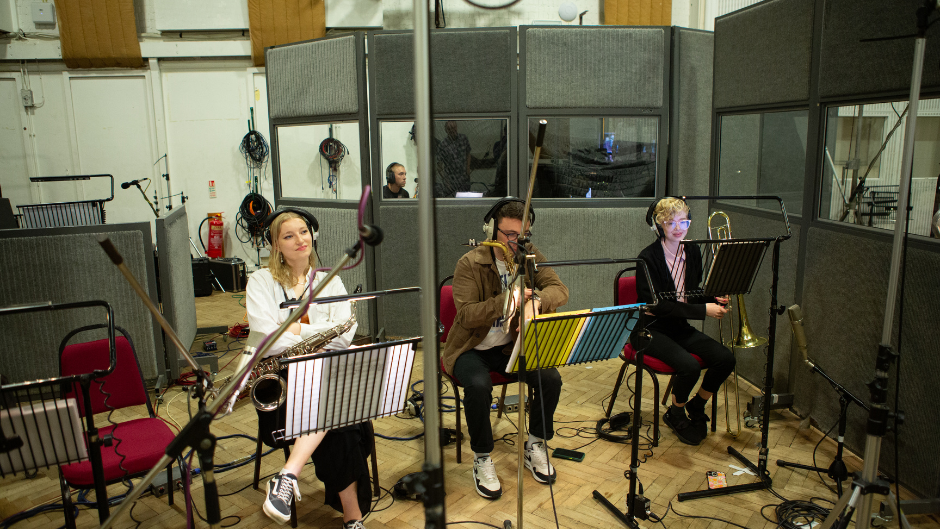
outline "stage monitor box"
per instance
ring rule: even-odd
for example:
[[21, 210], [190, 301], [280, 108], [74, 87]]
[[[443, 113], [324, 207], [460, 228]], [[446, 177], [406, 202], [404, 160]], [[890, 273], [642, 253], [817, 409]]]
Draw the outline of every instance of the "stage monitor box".
[[209, 268], [227, 292], [237, 292], [244, 291], [247, 280], [247, 271], [245, 262], [240, 258], [231, 258], [209, 259]]
[[195, 297], [200, 297], [211, 296], [213, 292], [212, 280], [210, 274], [210, 263], [208, 258], [192, 258], [193, 283], [194, 293]]

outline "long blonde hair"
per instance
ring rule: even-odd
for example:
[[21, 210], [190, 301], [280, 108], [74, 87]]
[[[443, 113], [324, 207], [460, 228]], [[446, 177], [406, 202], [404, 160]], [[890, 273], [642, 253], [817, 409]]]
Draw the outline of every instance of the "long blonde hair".
[[[292, 219], [300, 219], [307, 222], [303, 217], [293, 212], [288, 211], [280, 214], [271, 222], [270, 231], [273, 243], [270, 252], [268, 267], [273, 278], [279, 283], [286, 288], [290, 288], [294, 286], [296, 280], [293, 275], [293, 271], [283, 258], [283, 256], [278, 248], [279, 237], [281, 227], [285, 221]], [[317, 265], [316, 253], [311, 249], [308, 262], [309, 267], [315, 269]]]

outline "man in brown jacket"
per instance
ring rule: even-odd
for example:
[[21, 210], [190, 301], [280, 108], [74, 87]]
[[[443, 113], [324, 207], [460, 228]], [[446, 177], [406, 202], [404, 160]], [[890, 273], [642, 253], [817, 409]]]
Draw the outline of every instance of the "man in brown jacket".
[[[503, 331], [503, 308], [509, 280], [505, 262], [510, 256], [504, 256], [501, 249], [481, 245], [460, 258], [454, 274], [453, 293], [457, 313], [444, 350], [443, 361], [446, 371], [460, 381], [464, 388], [464, 407], [471, 448], [475, 453], [473, 474], [475, 488], [480, 495], [489, 499], [499, 499], [502, 491], [490, 453], [494, 446], [490, 414], [492, 399], [492, 384], [489, 371], [505, 373], [512, 347], [518, 332], [518, 324], [510, 322], [508, 334]], [[539, 483], [553, 482], [557, 474], [548, 460], [545, 442], [554, 436], [553, 415], [559, 399], [562, 382], [558, 370], [551, 368], [526, 373], [524, 380], [533, 388], [528, 439], [525, 446], [525, 465]], [[568, 301], [568, 290], [551, 268], [539, 268], [535, 278], [535, 285], [525, 289], [525, 318], [530, 318], [539, 313], [553, 312]], [[524, 200], [508, 197], [497, 202], [484, 219], [490, 227], [490, 237], [507, 245], [510, 250], [516, 251], [523, 223]], [[536, 256], [536, 263], [547, 259], [530, 243], [524, 250]]]

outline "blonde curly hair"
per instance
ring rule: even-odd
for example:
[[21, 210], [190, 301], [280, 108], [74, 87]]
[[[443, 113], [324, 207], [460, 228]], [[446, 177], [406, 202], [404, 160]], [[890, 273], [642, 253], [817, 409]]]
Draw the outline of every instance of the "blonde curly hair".
[[678, 198], [668, 197], [659, 201], [656, 206], [653, 213], [653, 217], [656, 224], [660, 225], [667, 221], [672, 219], [675, 215], [683, 212], [689, 215], [689, 206], [685, 201]]

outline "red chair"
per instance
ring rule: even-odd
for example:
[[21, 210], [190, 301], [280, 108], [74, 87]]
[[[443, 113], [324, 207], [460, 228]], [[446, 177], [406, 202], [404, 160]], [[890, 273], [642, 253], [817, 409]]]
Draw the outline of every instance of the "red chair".
[[[457, 312], [453, 296], [453, 286], [445, 284], [453, 279], [453, 274], [443, 279], [440, 284], [438, 301], [440, 321], [443, 330], [440, 337], [440, 342], [445, 343], [454, 322]], [[457, 462], [461, 464], [461, 401], [458, 388], [463, 387], [455, 377], [447, 373], [444, 368], [443, 359], [441, 359], [440, 370], [451, 383], [455, 395], [456, 405], [456, 425], [457, 439], [456, 446]], [[493, 386], [502, 386], [501, 394], [498, 403], [497, 418], [501, 417], [506, 391], [506, 386], [517, 381], [499, 372], [491, 371], [490, 375]]]
[[[67, 526], [75, 527], [69, 488], [90, 489], [98, 485], [95, 474], [98, 470], [105, 485], [121, 482], [128, 478], [143, 476], [161, 459], [175, 435], [163, 420], [157, 418], [148, 397], [140, 367], [131, 341], [125, 330], [115, 327], [122, 334], [115, 339], [116, 358], [112, 367], [108, 339], [76, 344], [67, 343], [78, 333], [106, 327], [100, 324], [79, 328], [69, 333], [60, 344], [60, 375], [67, 376], [91, 373], [96, 370], [106, 370], [113, 367], [111, 372], [93, 379], [86, 393], [76, 382], [65, 397], [76, 399], [81, 415], [85, 417], [86, 396], [93, 415], [133, 406], [146, 406], [147, 417], [108, 425], [97, 429], [97, 438], [105, 441], [100, 448], [102, 469], [95, 469], [89, 461], [60, 466], [60, 481]], [[108, 503], [98, 496], [99, 518], [103, 521], [108, 517]], [[93, 419], [85, 424], [86, 444], [96, 428]], [[167, 467], [167, 483], [172, 485], [172, 462]], [[173, 486], [168, 486], [168, 504], [173, 505]]]
[[[650, 374], [653, 383], [654, 399], [654, 433], [653, 446], [658, 446], [659, 434], [660, 402], [666, 407], [675, 376], [675, 371], [665, 363], [649, 355], [644, 355], [643, 370]], [[614, 287], [614, 306], [635, 304], [638, 300], [635, 275], [624, 275], [629, 272], [635, 273], [636, 267], [629, 267], [620, 271], [615, 278]], [[611, 415], [615, 401], [629, 365], [636, 367], [636, 351], [628, 342], [619, 356], [624, 363], [618, 375], [606, 413], [608, 420]], [[660, 401], [659, 385], [658, 377], [661, 373], [671, 375], [669, 381]], [[714, 395], [712, 401], [712, 410], [711, 431], [716, 431], [717, 404]], [[693, 354], [693, 358], [704, 368], [704, 363], [698, 356]]]

